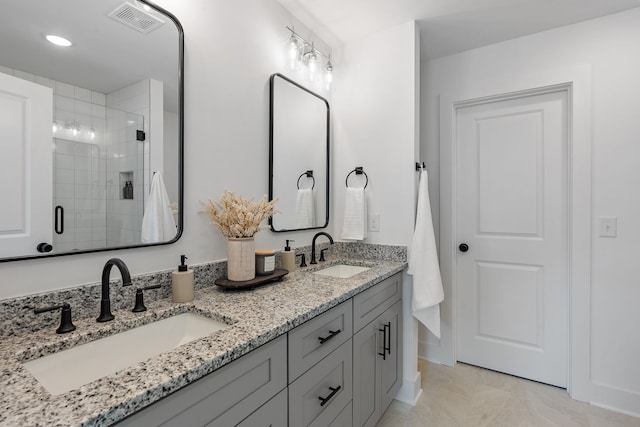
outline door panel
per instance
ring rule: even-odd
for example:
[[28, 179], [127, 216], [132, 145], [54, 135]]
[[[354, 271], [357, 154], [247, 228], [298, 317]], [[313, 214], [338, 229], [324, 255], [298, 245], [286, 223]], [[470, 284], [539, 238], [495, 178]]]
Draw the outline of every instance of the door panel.
[[567, 92], [561, 91], [483, 103], [458, 109], [456, 118], [457, 158], [456, 187], [456, 239], [469, 245], [469, 252], [458, 252], [456, 263], [457, 339], [457, 357], [460, 361], [559, 386], [566, 386], [567, 342], [567, 259]]
[[17, 253], [24, 254], [37, 254], [36, 246], [42, 242], [52, 243], [52, 124], [53, 118], [52, 89], [33, 83], [0, 72], [0, 147], [2, 151], [0, 158], [0, 169], [4, 177], [0, 181], [0, 198], [3, 202], [3, 212], [0, 219], [0, 258], [10, 257]]

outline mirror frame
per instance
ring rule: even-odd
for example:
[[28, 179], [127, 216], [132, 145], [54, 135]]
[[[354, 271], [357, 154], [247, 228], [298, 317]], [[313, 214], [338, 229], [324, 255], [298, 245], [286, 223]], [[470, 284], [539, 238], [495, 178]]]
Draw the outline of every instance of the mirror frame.
[[147, 0], [137, 0], [140, 2], [146, 4], [157, 11], [163, 14], [173, 22], [178, 32], [178, 104], [179, 108], [178, 123], [178, 195], [177, 231], [176, 236], [171, 240], [164, 242], [117, 246], [94, 249], [80, 250], [49, 254], [41, 254], [4, 258], [0, 258], [0, 263], [25, 260], [29, 260], [62, 256], [130, 249], [166, 245], [174, 243], [179, 240], [183, 233], [184, 229], [184, 216], [183, 212], [184, 208], [184, 31], [182, 26], [178, 19], [171, 13], [165, 9]]
[[326, 202], [326, 212], [324, 225], [314, 227], [287, 229], [275, 229], [273, 223], [273, 217], [269, 217], [269, 225], [272, 232], [288, 232], [306, 230], [320, 229], [328, 227], [330, 216], [330, 120], [330, 107], [329, 103], [326, 99], [289, 78], [279, 73], [273, 73], [270, 78], [270, 104], [269, 127], [269, 201], [274, 200], [274, 190], [273, 186], [274, 168], [274, 97], [275, 79], [280, 78], [324, 102], [326, 106]]

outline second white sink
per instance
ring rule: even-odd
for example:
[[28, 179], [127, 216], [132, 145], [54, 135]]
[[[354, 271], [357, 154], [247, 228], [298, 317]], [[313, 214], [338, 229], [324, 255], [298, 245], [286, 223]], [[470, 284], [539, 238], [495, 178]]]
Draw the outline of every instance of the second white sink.
[[190, 313], [184, 313], [119, 333], [24, 363], [25, 368], [53, 395], [58, 395], [78, 388], [83, 385], [173, 349], [179, 346], [211, 334], [216, 331], [226, 328], [228, 325], [206, 317]]
[[355, 275], [370, 269], [369, 267], [356, 266], [343, 264], [339, 264], [329, 267], [313, 272], [313, 274], [326, 276], [340, 278], [349, 278]]

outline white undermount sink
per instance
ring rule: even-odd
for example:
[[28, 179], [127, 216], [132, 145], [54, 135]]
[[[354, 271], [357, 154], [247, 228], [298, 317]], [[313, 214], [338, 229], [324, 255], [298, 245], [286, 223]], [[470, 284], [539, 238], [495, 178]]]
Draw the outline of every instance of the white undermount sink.
[[355, 275], [370, 269], [369, 267], [356, 266], [343, 264], [338, 264], [313, 272], [313, 274], [332, 277], [341, 278], [349, 278]]
[[183, 313], [91, 342], [23, 363], [26, 369], [53, 395], [58, 395], [78, 388], [83, 385], [173, 349], [179, 346], [211, 334], [216, 331], [226, 328], [227, 324], [194, 313]]

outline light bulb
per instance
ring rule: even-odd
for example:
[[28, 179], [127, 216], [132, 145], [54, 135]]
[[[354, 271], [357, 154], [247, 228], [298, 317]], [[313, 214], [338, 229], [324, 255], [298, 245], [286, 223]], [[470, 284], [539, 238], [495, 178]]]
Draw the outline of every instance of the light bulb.
[[313, 49], [308, 55], [307, 64], [308, 69], [309, 73], [309, 80], [312, 81], [316, 81], [318, 76], [318, 59], [317, 55]]
[[330, 89], [330, 87], [333, 81], [333, 68], [330, 57], [326, 65], [325, 78], [326, 85], [327, 89]]
[[287, 43], [287, 60], [289, 69], [293, 70], [297, 68], [301, 49], [301, 44], [299, 39], [292, 33], [291, 37]]
[[53, 121], [52, 130], [54, 134], [57, 133], [58, 129], [57, 123]]
[[89, 134], [90, 134], [90, 138], [91, 140], [95, 140], [96, 135], [95, 130], [96, 129], [91, 128]]

